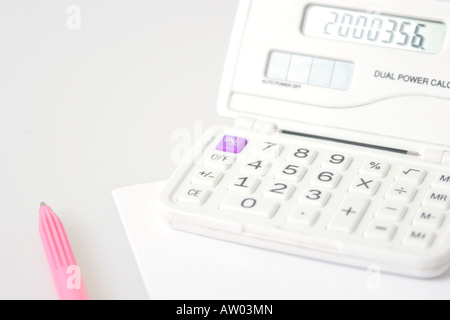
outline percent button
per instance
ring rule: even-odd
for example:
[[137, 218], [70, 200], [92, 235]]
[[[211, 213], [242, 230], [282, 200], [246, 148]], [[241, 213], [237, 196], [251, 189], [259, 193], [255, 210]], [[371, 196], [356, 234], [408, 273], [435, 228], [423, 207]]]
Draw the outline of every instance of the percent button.
[[370, 175], [377, 178], [381, 178], [385, 177], [388, 172], [390, 168], [390, 166], [388, 163], [376, 160], [369, 160], [364, 163], [360, 170], [360, 174], [365, 175]]

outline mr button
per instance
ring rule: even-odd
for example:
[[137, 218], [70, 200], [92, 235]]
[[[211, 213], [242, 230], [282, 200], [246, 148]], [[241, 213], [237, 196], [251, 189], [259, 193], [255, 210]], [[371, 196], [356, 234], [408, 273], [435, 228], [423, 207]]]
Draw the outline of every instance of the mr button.
[[450, 193], [444, 190], [435, 189], [431, 189], [427, 194], [422, 203], [423, 207], [429, 207], [438, 209], [442, 210], [446, 210], [450, 208]]
[[184, 189], [182, 193], [180, 194], [179, 201], [187, 204], [196, 205], [200, 206], [200, 205], [204, 204], [210, 195], [210, 191], [209, 191], [205, 189], [192, 187], [189, 187]]

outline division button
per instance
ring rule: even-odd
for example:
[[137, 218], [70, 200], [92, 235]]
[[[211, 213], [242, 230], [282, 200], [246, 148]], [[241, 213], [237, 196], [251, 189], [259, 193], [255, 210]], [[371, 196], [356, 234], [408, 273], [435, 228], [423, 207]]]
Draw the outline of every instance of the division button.
[[414, 198], [417, 191], [416, 188], [410, 186], [405, 184], [394, 183], [386, 195], [385, 198], [391, 200], [400, 201], [406, 203], [410, 203]]

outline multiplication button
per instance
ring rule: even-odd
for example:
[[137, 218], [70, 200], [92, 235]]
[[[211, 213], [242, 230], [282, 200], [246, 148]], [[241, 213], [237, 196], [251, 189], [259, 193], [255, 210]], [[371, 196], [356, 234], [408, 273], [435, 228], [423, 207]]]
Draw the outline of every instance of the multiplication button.
[[368, 196], [373, 196], [377, 191], [380, 185], [381, 184], [377, 181], [371, 178], [363, 177], [357, 177], [349, 188], [349, 191], [357, 193]]

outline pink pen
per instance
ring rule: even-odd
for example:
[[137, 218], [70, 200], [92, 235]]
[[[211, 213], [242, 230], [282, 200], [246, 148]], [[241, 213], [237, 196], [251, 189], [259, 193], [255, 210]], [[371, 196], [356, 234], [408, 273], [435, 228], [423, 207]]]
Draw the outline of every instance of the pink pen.
[[61, 300], [89, 300], [83, 283], [81, 277], [80, 269], [77, 265], [62, 223], [50, 207], [41, 201], [39, 212], [39, 230], [44, 249], [46, 254], [58, 294]]

